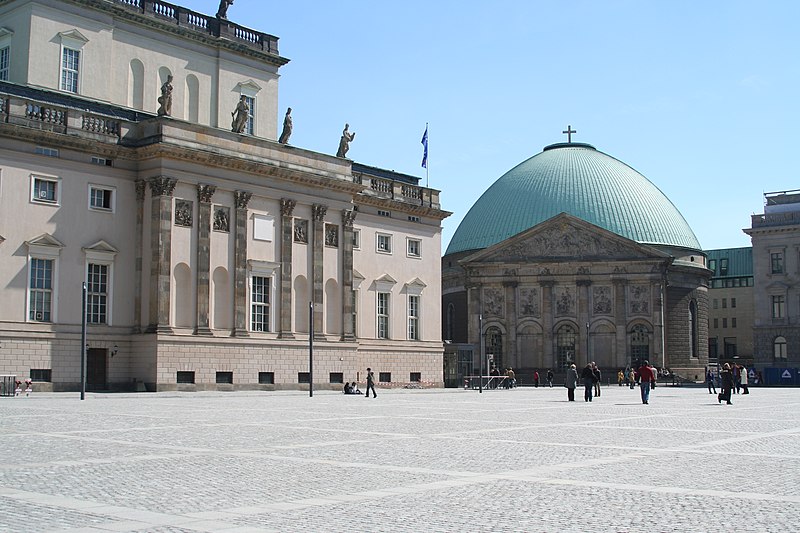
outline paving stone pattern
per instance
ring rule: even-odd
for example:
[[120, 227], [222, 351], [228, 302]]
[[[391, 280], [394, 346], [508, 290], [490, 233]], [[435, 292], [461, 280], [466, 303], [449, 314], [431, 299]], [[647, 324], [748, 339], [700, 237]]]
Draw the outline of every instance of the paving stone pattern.
[[717, 532], [783, 532], [797, 530], [800, 519], [800, 389], [751, 389], [751, 395], [734, 396], [732, 406], [722, 405], [703, 388], [659, 387], [652, 393], [650, 405], [641, 405], [637, 391], [611, 386], [592, 402], [567, 403], [564, 388], [475, 391], [453, 390], [380, 390], [377, 399], [326, 392], [282, 392], [94, 394], [41, 393], [25, 398], [0, 398], [0, 533], [45, 531], [169, 533], [326, 532]]

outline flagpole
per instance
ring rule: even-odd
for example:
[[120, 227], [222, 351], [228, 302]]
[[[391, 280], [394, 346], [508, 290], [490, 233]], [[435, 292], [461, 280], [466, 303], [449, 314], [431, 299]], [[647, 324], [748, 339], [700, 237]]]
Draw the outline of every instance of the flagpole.
[[[426, 160], [426, 188], [429, 188], [429, 163], [427, 159]], [[428, 130], [428, 124], [426, 121], [426, 133]]]

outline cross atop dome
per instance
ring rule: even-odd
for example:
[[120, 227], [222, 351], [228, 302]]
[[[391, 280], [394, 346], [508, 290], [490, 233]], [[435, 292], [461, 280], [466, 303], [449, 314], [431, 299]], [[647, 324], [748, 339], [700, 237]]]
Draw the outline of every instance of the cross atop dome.
[[566, 130], [561, 133], [569, 135], [568, 136], [568, 143], [571, 143], [571, 136], [573, 133], [577, 133], [577, 131], [571, 129], [571, 125], [568, 125], [568, 126], [567, 130]]

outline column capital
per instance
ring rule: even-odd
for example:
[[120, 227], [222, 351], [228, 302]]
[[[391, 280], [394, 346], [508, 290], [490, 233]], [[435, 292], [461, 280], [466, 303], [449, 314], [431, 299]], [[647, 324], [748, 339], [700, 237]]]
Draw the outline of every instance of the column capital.
[[342, 212], [342, 222], [345, 227], [352, 227], [357, 214], [357, 209], [343, 209]]
[[247, 209], [248, 204], [252, 196], [251, 192], [238, 190], [234, 193], [236, 209]]
[[212, 198], [216, 190], [216, 186], [203, 184], [197, 184], [198, 201], [203, 204], [209, 204], [212, 202]]
[[293, 211], [296, 206], [296, 200], [292, 199], [283, 198], [280, 200], [281, 204], [281, 216], [292, 216]]
[[158, 176], [150, 178], [149, 182], [150, 188], [153, 196], [172, 196], [174, 189], [177, 184], [177, 179], [172, 178], [165, 176]]
[[136, 179], [135, 184], [136, 198], [137, 202], [143, 202], [145, 198], [147, 183], [144, 179]]
[[312, 204], [312, 217], [314, 221], [322, 221], [327, 212], [328, 206], [320, 204]]

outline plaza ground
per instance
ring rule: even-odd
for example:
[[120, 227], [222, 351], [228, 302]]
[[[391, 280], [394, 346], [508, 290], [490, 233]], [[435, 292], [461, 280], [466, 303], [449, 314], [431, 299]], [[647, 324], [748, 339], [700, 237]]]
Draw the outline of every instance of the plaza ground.
[[568, 403], [564, 387], [488, 391], [442, 390], [378, 390], [378, 399], [328, 392], [284, 392], [88, 394], [83, 402], [76, 393], [34, 393], [31, 397], [0, 398], [0, 532], [42, 532], [46, 531], [190, 533], [199, 532], [520, 532], [707, 532], [725, 530], [756, 532], [797, 530], [800, 511], [800, 389], [751, 389], [751, 395], [733, 397], [733, 406], [721, 405], [704, 388], [659, 386], [643, 406], [637, 391], [611, 386], [595, 401]]

